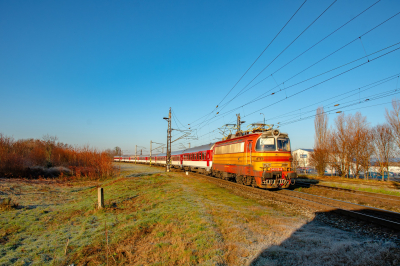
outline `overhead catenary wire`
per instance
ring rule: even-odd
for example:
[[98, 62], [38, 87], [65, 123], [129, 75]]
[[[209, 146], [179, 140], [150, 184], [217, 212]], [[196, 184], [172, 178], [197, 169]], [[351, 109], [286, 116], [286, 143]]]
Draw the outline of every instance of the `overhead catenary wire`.
[[[366, 102], [369, 102], [392, 96], [400, 93], [400, 92], [392, 89], [390, 90], [366, 96], [364, 101], [360, 101], [359, 99], [354, 99], [349, 101], [343, 102], [337, 102], [341, 104], [337, 106], [333, 106], [336, 108], [330, 108], [336, 110], [337, 110], [345, 108], [350, 106], [354, 106], [358, 104], [362, 104]], [[286, 124], [289, 121], [296, 120], [295, 116], [299, 117], [300, 115], [298, 114], [296, 115], [292, 115], [294, 118], [290, 118], [287, 120], [280, 120], [280, 125]], [[304, 114], [312, 112], [315, 112], [315, 110], [310, 110], [306, 112], [301, 113]]]
[[[398, 15], [400, 14], [400, 11], [392, 16], [380, 23], [364, 33], [360, 35], [354, 39], [323, 58], [299, 72], [283, 82], [282, 84], [292, 79], [307, 70], [333, 55], [351, 44], [356, 41], [361, 37], [365, 36], [392, 19]], [[271, 76], [267, 76], [267, 77], [258, 82], [246, 90], [241, 93], [236, 95], [233, 99], [231, 99], [228, 103], [232, 101], [235, 98], [246, 92], [252, 88], [258, 85], [262, 82], [266, 80], [266, 79]], [[355, 17], [354, 16], [352, 20], [366, 11], [377, 3], [380, 1], [378, 1], [360, 13]], [[333, 32], [330, 35], [350, 22], [351, 20], [344, 24]], [[204, 123], [209, 121], [205, 120], [204, 121], [194, 126], [199, 126]], [[281, 69], [283, 68], [281, 66], [281, 68], [274, 72], [273, 74], [274, 74]], [[221, 110], [227, 106], [225, 104], [221, 109]], [[235, 109], [237, 109], [243, 106], [240, 106]], [[277, 87], [277, 86], [271, 89], [271, 90]], [[213, 117], [209, 119], [213, 119], [215, 117]], [[287, 87], [285, 87], [286, 91]], [[268, 92], [268, 91], [264, 93], [264, 94]], [[314, 44], [312, 47], [315, 46]]]
[[[319, 85], [335, 78], [355, 69], [375, 60], [376, 60], [393, 52], [399, 49], [400, 49], [400, 48], [397, 48], [384, 54], [376, 57], [372, 59], [368, 62], [365, 62], [359, 65], [347, 70], [325, 80], [313, 85], [298, 92], [292, 95], [288, 96], [288, 98], [295, 96], [296, 95], [300, 93], [310, 89]], [[245, 116], [249, 116], [253, 114], [280, 102], [281, 102], [287, 99], [287, 98], [285, 98], [267, 106], [257, 110]], [[215, 131], [216, 130], [214, 130], [210, 132], [203, 135], [203, 136]]]
[[[399, 14], [400, 12], [399, 12], [385, 21], [371, 29], [371, 30], [360, 36], [362, 36], [370, 32], [381, 25]], [[286, 93], [287, 86], [286, 82], [279, 83], [286, 86], [282, 87], [285, 92]], [[249, 113], [248, 115], [244, 115], [243, 117], [247, 117], [257, 112], [262, 109], [257, 110], [257, 111]], [[225, 114], [220, 113], [220, 115], [228, 115], [234, 111], [232, 110], [228, 112], [223, 113]], [[209, 118], [206, 122], [206, 126], [209, 125], [211, 120]], [[200, 140], [202, 136], [209, 134], [210, 133], [206, 133], [199, 136], [199, 140]], [[244, 105], [241, 105], [237, 108], [243, 108]], [[374, 3], [374, 5], [379, 2], [380, 1], [378, 1]], [[361, 37], [357, 37], [355, 40], [359, 39]], [[203, 128], [199, 126], [197, 124], [196, 127]], [[380, 57], [375, 57], [374, 60], [378, 58]], [[278, 86], [279, 90], [278, 91], [282, 90]], [[270, 97], [270, 95], [266, 96], [264, 97]], [[368, 55], [366, 54], [367, 59], [368, 59]], [[339, 49], [343, 49], [345, 47], [343, 47]], [[394, 49], [392, 52], [398, 49]], [[293, 95], [288, 96], [291, 97], [293, 97]], [[267, 106], [263, 108], [266, 108], [270, 106]], [[196, 126], [192, 126], [193, 129]], [[216, 133], [215, 132], [214, 129], [212, 132]], [[396, 88], [397, 90], [397, 86], [396, 84]], [[247, 109], [246, 107], [246, 110], [248, 113]], [[366, 10], [362, 11], [365, 12]], [[359, 67], [358, 65], [356, 68]], [[245, 90], [243, 93], [246, 92]], [[348, 46], [350, 44], [349, 42]], [[305, 71], [304, 69], [303, 73]], [[242, 94], [241, 92], [240, 96]], [[211, 118], [212, 119], [216, 117]], [[183, 125], [182, 122], [181, 124]], [[335, 52], [337, 52], [336, 50]], [[383, 54], [382, 56], [384, 56]], [[350, 70], [352, 70], [351, 68]], [[299, 72], [298, 74], [300, 74]], [[343, 74], [342, 72], [341, 74]], [[280, 84], [276, 84], [278, 85]], [[279, 102], [281, 102], [280, 100]]]
[[305, 0], [301, 5], [296, 11], [285, 24], [275, 36], [265, 48], [255, 60], [245, 72], [239, 79], [235, 84], [228, 92], [218, 104], [217, 106], [221, 104], [224, 100], [237, 85], [243, 78], [258, 60], [263, 54], [270, 46], [283, 30], [289, 23], [298, 12], [303, 6], [307, 1], [308, 0]]
[[[356, 41], [384, 24], [395, 17], [400, 14], [400, 12], [399, 12], [377, 25], [372, 28], [358, 37], [357, 37], [351, 41], [319, 60], [313, 64], [299, 72], [283, 82], [283, 83], [288, 81], [292, 79], [307, 70], [316, 65], [335, 54]], [[309, 50], [314, 47], [319, 43], [324, 40], [338, 30], [355, 18], [363, 13], [377, 3], [376, 1], [372, 6], [369, 7], [365, 10], [349, 21], [344, 24], [340, 27], [324, 38], [312, 46], [295, 58], [274, 72], [270, 75], [267, 76], [243, 92], [243, 88], [234, 98], [227, 102], [228, 103], [232, 101], [239, 96], [253, 88], [261, 83], [267, 79], [272, 75], [277, 73], [280, 70]], [[223, 107], [224, 109], [226, 105], [221, 108], [222, 111]]]
[[[380, 80], [361, 87], [340, 94], [317, 102], [315, 102], [306, 106], [301, 107], [301, 109], [304, 109], [312, 106], [321, 104], [327, 101], [331, 101], [335, 103], [343, 99], [335, 99], [342, 96], [345, 96], [345, 98], [348, 98], [357, 94], [358, 94], [358, 91], [363, 92], [381, 85], [393, 80], [396, 79], [398, 74], [385, 78]], [[290, 114], [298, 112], [299, 109], [297, 109], [277, 116], [267, 118], [267, 120], [270, 120], [284, 117], [293, 116]], [[357, 91], [357, 92], [350, 95], [347, 94], [351, 93], [355, 91]], [[362, 88], [366, 88], [361, 91]]]
[[[242, 89], [243, 90], [248, 86], [260, 75], [278, 58], [302, 35], [314, 24], [317, 20], [337, 2], [337, 0], [334, 0], [317, 18], [313, 21], [290, 43], [272, 60], [271, 60], [269, 64], [265, 67]], [[225, 104], [225, 106], [221, 108], [221, 110], [226, 106]]]
[[191, 124], [213, 113], [224, 100], [237, 85], [243, 78], [254, 65], [264, 53], [270, 46], [280, 34], [283, 30], [289, 23], [299, 11], [307, 1], [308, 0], [305, 0], [290, 18], [270, 42], [264, 49], [251, 65], [249, 67], [245, 72], [234, 85], [222, 99], [213, 110], [208, 114], [207, 114], [200, 118], [190, 123]]
[[[324, 75], [333, 71], [361, 60], [367, 56], [364, 56], [357, 59], [351, 61], [329, 70], [321, 73], [309, 78], [296, 83], [289, 86], [285, 87], [285, 91], [290, 88], [297, 86], [307, 81], [309, 81], [318, 77]], [[278, 90], [277, 90], [265, 96], [262, 96], [269, 92], [278, 87], [278, 86], [273, 87], [273, 88], [244, 104], [222, 114], [226, 115], [231, 113], [243, 107], [244, 106], [254, 103], [263, 99], [267, 97], [270, 97], [274, 95], [280, 91]], [[368, 55], [370, 56], [378, 53], [400, 44], [400, 42], [381, 49], [370, 54]], [[286, 96], [285, 99], [287, 99], [293, 97], [293, 95], [289, 96]], [[365, 63], [358, 66], [358, 67], [363, 65], [369, 62], [373, 60], [371, 60]], [[249, 114], [251, 114], [263, 109], [260, 109], [256, 111]], [[380, 56], [379, 56], [374, 59], [374, 60], [380, 58]], [[398, 48], [391, 51], [392, 52], [398, 49], [400, 48]], [[381, 55], [383, 56], [388, 54], [388, 53]], [[216, 116], [212, 117], [216, 119]], [[317, 85], [320, 84], [319, 82]], [[278, 101], [281, 102], [282, 100]]]
[[267, 106], [257, 110], [249, 114], [250, 115], [278, 103], [283, 101], [287, 99], [295, 96], [301, 93], [313, 88], [326, 82], [333, 79], [338, 77], [349, 72], [362, 66], [368, 63], [372, 62], [400, 49], [400, 47], [395, 49], [394, 49], [382, 55], [376, 57], [372, 59], [371, 60], [358, 65], [352, 68], [342, 72], [336, 75], [318, 83], [302, 90], [293, 94], [282, 100], [277, 101]]

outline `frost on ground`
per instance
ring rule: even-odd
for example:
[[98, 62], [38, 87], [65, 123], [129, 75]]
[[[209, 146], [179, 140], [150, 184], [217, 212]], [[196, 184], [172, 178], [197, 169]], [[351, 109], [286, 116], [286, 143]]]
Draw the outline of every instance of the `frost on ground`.
[[[347, 224], [344, 231], [327, 225], [332, 219], [325, 214], [315, 215], [296, 206], [264, 199], [257, 200], [241, 196], [199, 177], [182, 173], [167, 173], [161, 168], [130, 164], [116, 164], [121, 170], [120, 176], [97, 182], [58, 182], [54, 180], [28, 180], [0, 179], [0, 198], [9, 198], [18, 203], [18, 208], [5, 209], [0, 214], [0, 265], [199, 265], [387, 265], [399, 265], [399, 250], [390, 237], [375, 237], [368, 233], [363, 237], [348, 229], [350, 221], [345, 218], [336, 219], [332, 224]], [[104, 187], [106, 208], [100, 210], [96, 208], [98, 186]]]
[[315, 219], [294, 232], [290, 237], [278, 245], [267, 245], [250, 261], [249, 265], [253, 266], [268, 265], [371, 265], [400, 265], [400, 249], [395, 243], [389, 240], [372, 238], [364, 236], [363, 237], [350, 232], [330, 227], [322, 223]]

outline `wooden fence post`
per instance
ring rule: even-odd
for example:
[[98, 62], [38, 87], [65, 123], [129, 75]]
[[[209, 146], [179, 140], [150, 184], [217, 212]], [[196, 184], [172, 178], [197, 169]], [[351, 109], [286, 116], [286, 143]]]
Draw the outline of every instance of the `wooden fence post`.
[[104, 208], [104, 193], [103, 188], [98, 188], [98, 207], [99, 209]]

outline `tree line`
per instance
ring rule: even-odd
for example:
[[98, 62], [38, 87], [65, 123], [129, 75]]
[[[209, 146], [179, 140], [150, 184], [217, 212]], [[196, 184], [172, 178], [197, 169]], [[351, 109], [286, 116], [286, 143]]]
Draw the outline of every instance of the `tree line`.
[[106, 177], [115, 174], [115, 170], [112, 164], [114, 155], [113, 151], [99, 151], [88, 146], [80, 147], [74, 147], [70, 145], [58, 142], [56, 137], [46, 135], [41, 139], [31, 139], [15, 140], [0, 133], [0, 177], [7, 177], [11, 178], [16, 177], [32, 178], [45, 177], [65, 177], [91, 179], [97, 179]]
[[395, 98], [392, 102], [392, 109], [385, 112], [386, 121], [384, 123], [371, 127], [368, 122], [366, 117], [359, 113], [345, 115], [344, 113], [337, 116], [332, 127], [328, 130], [328, 116], [324, 111], [323, 107], [319, 107], [316, 111], [314, 123], [315, 127], [315, 135], [314, 152], [310, 154], [310, 162], [315, 168], [319, 175], [324, 175], [325, 170], [328, 166], [342, 177], [349, 177], [350, 173], [358, 179], [362, 172], [367, 179], [369, 175], [369, 171], [371, 166], [377, 167], [379, 173], [383, 178], [386, 173], [389, 181], [389, 165], [394, 162], [399, 155], [400, 147], [400, 106], [399, 102]]

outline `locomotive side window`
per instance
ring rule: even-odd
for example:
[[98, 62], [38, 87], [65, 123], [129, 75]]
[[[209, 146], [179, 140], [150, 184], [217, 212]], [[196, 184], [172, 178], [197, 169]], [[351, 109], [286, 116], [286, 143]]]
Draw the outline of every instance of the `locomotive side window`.
[[275, 138], [271, 137], [267, 137], [265, 138], [260, 138], [257, 140], [256, 147], [255, 146], [256, 151], [275, 151]]
[[280, 151], [288, 151], [292, 150], [290, 148], [290, 142], [288, 138], [278, 138], [277, 141], [277, 150]]

